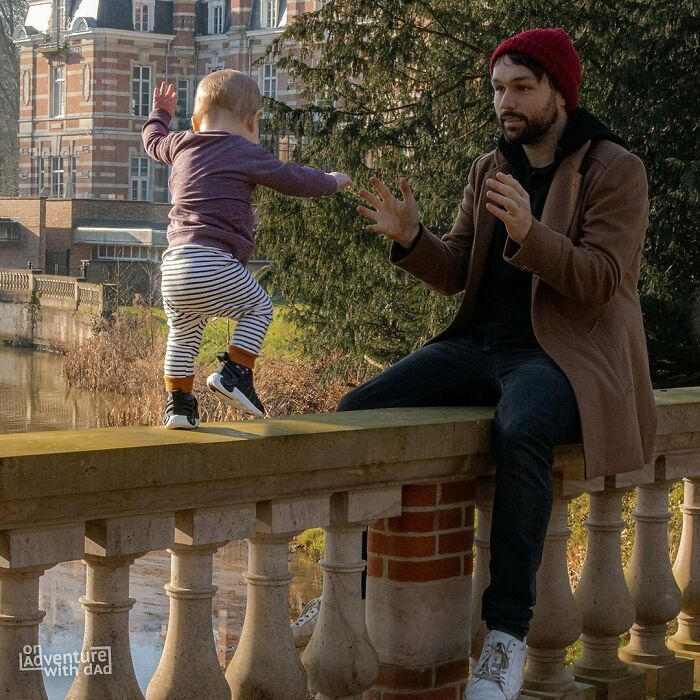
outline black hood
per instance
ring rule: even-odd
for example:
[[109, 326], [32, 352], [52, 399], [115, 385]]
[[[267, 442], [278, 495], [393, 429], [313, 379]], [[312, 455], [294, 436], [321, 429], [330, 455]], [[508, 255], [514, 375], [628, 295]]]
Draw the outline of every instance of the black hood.
[[[624, 140], [613, 132], [600, 120], [584, 108], [578, 107], [569, 117], [568, 123], [556, 149], [555, 161], [557, 165], [561, 160], [581, 147], [589, 140], [593, 141], [608, 140], [620, 145], [625, 146]], [[518, 172], [530, 167], [522, 145], [509, 143], [502, 135], [498, 142], [498, 147], [513, 170]]]

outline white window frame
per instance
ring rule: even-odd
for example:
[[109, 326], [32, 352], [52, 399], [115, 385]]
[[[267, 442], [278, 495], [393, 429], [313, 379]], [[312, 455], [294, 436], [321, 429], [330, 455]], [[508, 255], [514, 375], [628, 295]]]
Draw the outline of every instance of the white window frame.
[[260, 19], [262, 28], [273, 28], [277, 26], [279, 20], [278, 15], [278, 0], [262, 0], [261, 5], [261, 17]]
[[53, 118], [65, 116], [66, 108], [66, 64], [52, 65], [50, 70], [51, 82], [51, 99], [50, 108], [51, 112], [50, 116]]
[[190, 83], [189, 79], [177, 79], [177, 87], [176, 92], [177, 96], [176, 111], [183, 115], [183, 116], [191, 114], [191, 96]]
[[223, 34], [224, 32], [225, 20], [225, 10], [223, 0], [216, 0], [208, 3], [208, 34], [212, 35]]
[[[154, 27], [155, 0], [135, 0], [133, 6], [133, 25], [135, 31], [148, 32], [152, 32]], [[145, 23], [143, 14], [145, 9], [146, 12]]]
[[[129, 196], [131, 201], [150, 201], [150, 165], [148, 156], [133, 156], [130, 158], [129, 171]], [[137, 160], [137, 172], [134, 176], [134, 164]], [[145, 175], [142, 171], [145, 164]]]
[[64, 172], [64, 160], [62, 156], [51, 156], [50, 160], [51, 174], [51, 197], [55, 197], [59, 198], [64, 196], [65, 191]]
[[132, 116], [146, 118], [150, 111], [152, 74], [153, 72], [151, 66], [138, 65], [132, 64]]
[[121, 245], [119, 244], [93, 244], [91, 253], [93, 259], [105, 261], [131, 261], [160, 262], [160, 250], [152, 246]]
[[277, 71], [275, 63], [263, 63], [262, 80], [262, 91], [263, 96], [272, 99], [277, 99]]

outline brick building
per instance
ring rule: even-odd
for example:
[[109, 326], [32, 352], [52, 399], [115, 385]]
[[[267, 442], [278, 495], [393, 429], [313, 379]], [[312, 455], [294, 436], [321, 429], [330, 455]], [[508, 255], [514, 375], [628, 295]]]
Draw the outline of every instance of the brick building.
[[165, 247], [169, 205], [160, 203], [83, 199], [51, 199], [36, 197], [0, 198], [0, 268], [38, 268], [46, 273], [84, 277], [92, 281], [117, 282], [123, 297], [122, 303], [130, 303], [134, 293], [157, 297], [157, 264]]
[[137, 200], [167, 202], [167, 169], [147, 159], [139, 133], [150, 108], [152, 89], [163, 80], [174, 82], [178, 92], [178, 127], [188, 128], [195, 87], [202, 76], [223, 66], [245, 71], [257, 80], [264, 95], [295, 105], [295, 94], [274, 64], [254, 65], [271, 42], [297, 14], [318, 8], [322, 0], [30, 0], [25, 23], [16, 30], [14, 39], [20, 50], [19, 196], [37, 196]]
[[[244, 71], [258, 81], [262, 94], [294, 106], [297, 97], [286, 76], [271, 63], [254, 65], [274, 39], [297, 14], [318, 9], [324, 0], [30, 0], [26, 20], [13, 37], [20, 51], [19, 184], [20, 200], [0, 200], [0, 267], [36, 267], [61, 274], [80, 274], [82, 259], [105, 265], [129, 260], [157, 262], [166, 242], [163, 233], [167, 219], [167, 168], [148, 159], [142, 146], [141, 129], [150, 108], [153, 88], [164, 80], [175, 83], [179, 95], [175, 128], [188, 128], [196, 85], [203, 75], [225, 66]], [[273, 138], [268, 143], [285, 160], [286, 145]], [[104, 200], [92, 206], [82, 200]]]

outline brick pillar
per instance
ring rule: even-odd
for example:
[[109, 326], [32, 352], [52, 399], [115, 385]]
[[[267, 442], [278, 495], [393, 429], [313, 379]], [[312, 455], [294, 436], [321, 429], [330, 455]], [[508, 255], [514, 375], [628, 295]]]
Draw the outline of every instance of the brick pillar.
[[376, 685], [362, 696], [364, 700], [461, 700], [467, 674], [470, 638], [472, 555], [474, 516], [475, 481], [462, 480], [439, 484], [409, 485], [402, 489], [402, 516], [377, 521], [369, 528], [366, 626], [380, 659], [380, 672]]

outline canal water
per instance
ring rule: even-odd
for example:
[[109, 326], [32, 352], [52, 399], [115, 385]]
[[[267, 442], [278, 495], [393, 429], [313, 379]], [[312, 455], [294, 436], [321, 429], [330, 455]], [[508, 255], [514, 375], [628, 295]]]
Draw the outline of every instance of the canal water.
[[[113, 397], [92, 395], [87, 392], [68, 390], [61, 376], [62, 356], [0, 346], [0, 433], [75, 429], [104, 426], [114, 401]], [[130, 615], [130, 638], [135, 670], [143, 692], [160, 659], [167, 629], [169, 600], [163, 588], [169, 579], [169, 555], [163, 551], [150, 553], [135, 562], [131, 569], [130, 597], [137, 599]], [[40, 627], [40, 642], [43, 654], [70, 654], [81, 651], [84, 619], [79, 599], [85, 592], [85, 574], [82, 562], [70, 562], [58, 565], [47, 571], [41, 581], [40, 607], [47, 613]], [[233, 542], [218, 551], [214, 558], [214, 584], [219, 588], [214, 598], [212, 624], [220, 662], [223, 666], [231, 657], [241, 631], [246, 606], [246, 587], [243, 576], [247, 563], [247, 549], [244, 542]], [[290, 615], [296, 616], [305, 602], [321, 593], [321, 574], [318, 565], [301, 552], [290, 553], [290, 570], [294, 577], [290, 587]], [[63, 700], [74, 678], [69, 672], [62, 676], [53, 669], [44, 672], [49, 700]]]

